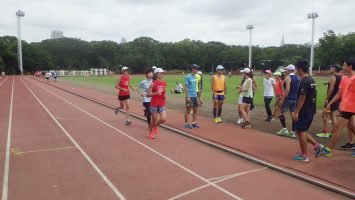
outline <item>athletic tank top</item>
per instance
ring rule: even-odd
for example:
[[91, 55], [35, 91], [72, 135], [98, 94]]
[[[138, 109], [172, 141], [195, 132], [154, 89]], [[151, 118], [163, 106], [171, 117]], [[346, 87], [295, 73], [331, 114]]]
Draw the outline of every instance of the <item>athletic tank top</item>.
[[289, 76], [291, 79], [290, 89], [287, 99], [290, 100], [297, 100], [297, 95], [298, 91], [299, 81], [298, 77], [294, 74], [292, 74]]
[[[336, 74], [334, 75], [336, 79], [333, 90], [332, 94], [329, 96], [329, 101], [334, 98], [336, 94], [337, 94], [339, 90], [339, 86], [342, 78], [340, 75]], [[327, 91], [329, 91], [330, 84], [328, 82], [328, 87]]]
[[213, 76], [214, 80], [214, 84], [213, 86], [214, 92], [218, 95], [224, 95], [225, 93], [224, 89], [225, 90], [224, 86], [225, 82], [225, 76], [223, 75], [219, 76], [215, 75]]

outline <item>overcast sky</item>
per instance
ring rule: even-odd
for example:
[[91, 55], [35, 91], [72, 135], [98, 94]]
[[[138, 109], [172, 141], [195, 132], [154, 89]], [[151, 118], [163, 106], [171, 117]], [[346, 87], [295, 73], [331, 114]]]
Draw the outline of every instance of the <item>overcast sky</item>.
[[[355, 31], [355, 19], [354, 15], [355, 5], [355, 0], [188, 0], [60, 0], [19, 0], [21, 10], [25, 11], [25, 16], [22, 20], [23, 39], [29, 42], [40, 41], [50, 38], [50, 30], [62, 30], [65, 37], [76, 37], [87, 41], [98, 40], [112, 40], [120, 43], [122, 36], [129, 41], [141, 36], [147, 36], [163, 42], [178, 41], [188, 38], [195, 40], [210, 41], [220, 41], [228, 44], [243, 45], [248, 44], [249, 34], [245, 27], [249, 24], [253, 24], [255, 28], [253, 32], [253, 44], [263, 46], [279, 46], [283, 35], [284, 35], [286, 43], [294, 43], [303, 44], [309, 42], [311, 37], [311, 20], [307, 19], [306, 14], [316, 10], [320, 16], [316, 21], [316, 39], [322, 36], [322, 33], [330, 29], [343, 34]], [[9, 35], [16, 35], [16, 20], [15, 13], [18, 8], [17, 0], [0, 0], [0, 36]]]

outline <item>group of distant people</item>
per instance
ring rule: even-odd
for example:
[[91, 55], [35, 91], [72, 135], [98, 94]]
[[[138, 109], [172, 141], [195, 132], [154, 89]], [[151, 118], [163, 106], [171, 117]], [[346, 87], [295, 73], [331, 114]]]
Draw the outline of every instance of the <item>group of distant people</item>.
[[56, 83], [57, 79], [57, 73], [55, 71], [51, 71], [45, 70], [47, 71], [40, 71], [38, 70], [34, 72], [33, 75], [36, 78], [41, 78], [41, 77], [45, 78], [48, 83], [51, 77], [53, 78]]
[[[276, 134], [294, 137], [298, 136], [301, 152], [294, 156], [293, 160], [297, 161], [310, 162], [307, 153], [307, 146], [310, 142], [314, 147], [316, 159], [320, 156], [330, 156], [343, 128], [348, 126], [349, 138], [348, 143], [341, 147], [354, 150], [355, 107], [351, 105], [355, 100], [355, 62], [353, 58], [342, 62], [342, 68], [338, 65], [331, 65], [331, 75], [328, 82], [327, 100], [324, 104], [325, 109], [322, 115], [324, 121], [324, 130], [316, 136], [323, 137], [333, 136], [328, 146], [318, 143], [308, 132], [316, 112], [316, 100], [317, 96], [316, 83], [309, 74], [309, 63], [302, 59], [294, 65], [290, 64], [285, 68], [273, 73], [269, 70], [264, 71], [265, 78], [263, 82], [264, 88], [264, 102], [267, 115], [266, 122], [270, 122], [278, 118], [281, 123], [282, 129]], [[164, 69], [155, 67], [145, 72], [146, 79], [141, 82], [137, 91], [143, 98], [144, 115], [146, 116], [149, 130], [148, 135], [153, 140], [158, 133], [158, 126], [166, 122], [166, 83], [164, 79]], [[186, 76], [184, 82], [184, 88], [178, 81], [176, 90], [172, 90], [171, 93], [185, 94], [186, 109], [185, 114], [185, 129], [201, 128], [197, 121], [198, 107], [202, 105], [202, 74], [198, 65], [194, 64], [191, 68], [191, 73]], [[236, 87], [239, 97], [237, 101], [239, 117], [237, 122], [244, 129], [251, 128], [251, 112], [254, 107], [254, 95], [258, 87], [252, 69], [245, 68], [240, 71], [243, 77], [240, 85]], [[218, 65], [215, 73], [211, 78], [211, 86], [213, 105], [212, 113], [215, 123], [222, 123], [223, 102], [227, 97], [227, 87], [224, 69], [223, 65]], [[126, 125], [132, 124], [129, 118], [129, 108], [130, 90], [136, 90], [130, 83], [128, 67], [123, 67], [121, 76], [116, 85], [119, 103], [114, 111], [117, 115], [120, 109], [125, 109]], [[289, 110], [292, 121], [291, 131], [287, 131], [285, 114]], [[332, 133], [327, 132], [326, 123], [329, 116], [332, 121], [333, 129]], [[269, 106], [276, 95], [274, 112]], [[340, 117], [336, 120], [338, 113]]]

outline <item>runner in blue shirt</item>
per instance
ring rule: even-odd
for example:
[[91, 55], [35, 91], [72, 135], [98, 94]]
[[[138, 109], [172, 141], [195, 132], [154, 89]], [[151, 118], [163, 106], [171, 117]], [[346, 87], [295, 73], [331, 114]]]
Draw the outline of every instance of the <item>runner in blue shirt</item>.
[[[153, 78], [153, 69], [152, 71], [151, 69], [145, 72], [146, 78], [146, 79], [140, 82], [138, 92], [143, 98], [143, 107], [145, 108], [144, 111], [144, 115], [146, 116], [148, 125], [150, 125], [151, 119], [150, 107], [151, 97], [147, 97], [147, 93], [151, 84], [152, 84]], [[140, 91], [141, 88], [143, 92]]]
[[[192, 70], [191, 74], [187, 75], [185, 78], [185, 89], [184, 87], [186, 98], [186, 103], [185, 122], [185, 128], [191, 129], [194, 128], [199, 128], [199, 126], [196, 122], [197, 114], [197, 109], [199, 104], [198, 101], [197, 90], [196, 92], [197, 83], [196, 74], [198, 73], [199, 67], [199, 66], [195, 64], [193, 65], [192, 66]], [[192, 117], [193, 118], [191, 126], [189, 123], [189, 116], [191, 112], [192, 109]]]

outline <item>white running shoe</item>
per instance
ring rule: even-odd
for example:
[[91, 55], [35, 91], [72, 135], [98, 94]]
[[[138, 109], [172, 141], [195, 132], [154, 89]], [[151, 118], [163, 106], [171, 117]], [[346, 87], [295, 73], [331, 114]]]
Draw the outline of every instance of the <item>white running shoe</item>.
[[236, 124], [242, 124], [243, 122], [243, 118], [239, 118], [236, 122]]
[[288, 132], [287, 128], [283, 128], [278, 132], [275, 134], [280, 135], [288, 135], [289, 134], [289, 130]]

